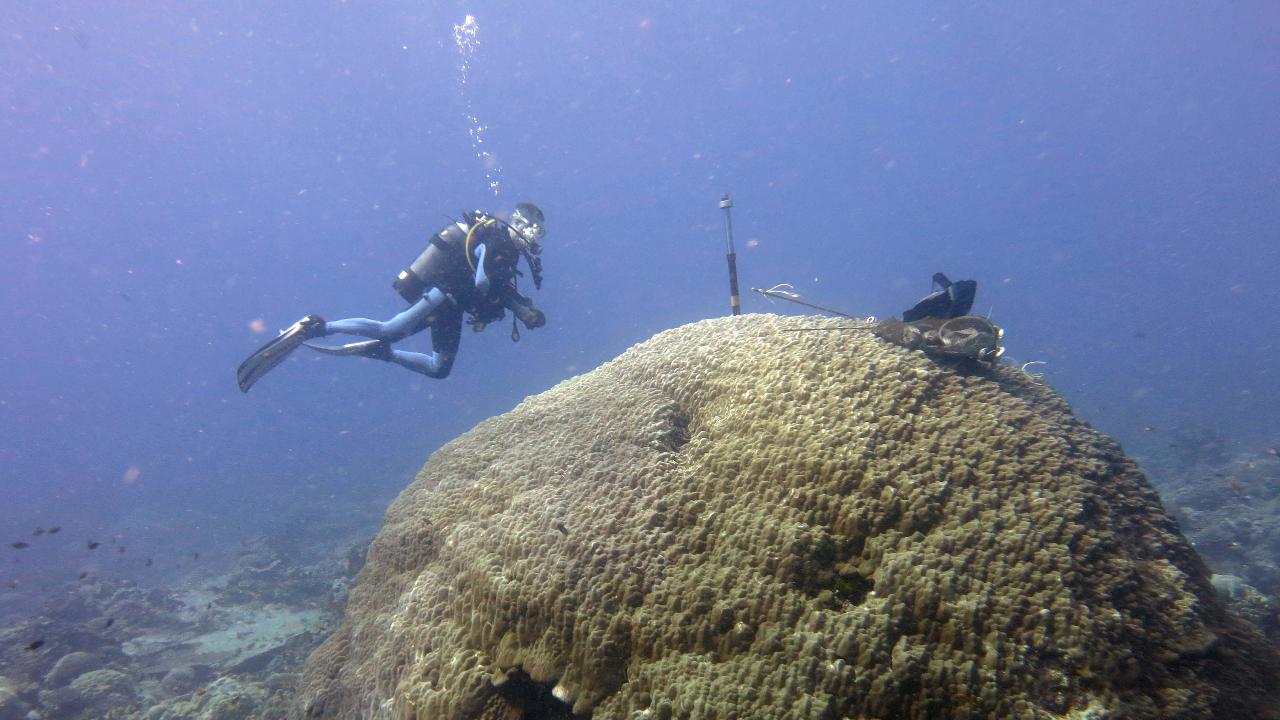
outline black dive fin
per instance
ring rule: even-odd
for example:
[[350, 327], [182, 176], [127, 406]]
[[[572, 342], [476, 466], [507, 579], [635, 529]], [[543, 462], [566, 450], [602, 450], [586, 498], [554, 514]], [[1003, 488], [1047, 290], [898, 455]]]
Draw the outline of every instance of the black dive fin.
[[299, 346], [307, 339], [324, 336], [325, 321], [318, 316], [309, 315], [295, 323], [255, 352], [241, 364], [237, 370], [237, 381], [242, 392], [247, 392], [256, 382], [281, 363]]
[[908, 323], [931, 317], [938, 318], [947, 318], [951, 302], [947, 290], [939, 290], [931, 293], [921, 300], [911, 308], [902, 312], [902, 321]]
[[948, 285], [947, 290], [951, 303], [949, 317], [954, 318], [965, 316], [969, 314], [975, 301], [977, 282], [973, 280], [961, 280]]
[[971, 310], [976, 294], [977, 281], [971, 280], [950, 281], [945, 274], [938, 272], [933, 275], [932, 280], [933, 286], [939, 288], [921, 300], [914, 306], [903, 313], [903, 322], [912, 322], [927, 318], [949, 319], [967, 315]]

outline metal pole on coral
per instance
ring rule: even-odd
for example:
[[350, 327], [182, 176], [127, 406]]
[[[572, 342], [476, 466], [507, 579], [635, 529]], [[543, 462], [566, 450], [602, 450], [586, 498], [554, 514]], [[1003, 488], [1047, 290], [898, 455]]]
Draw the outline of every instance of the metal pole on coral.
[[719, 206], [724, 212], [726, 237], [727, 255], [729, 274], [731, 314], [736, 316], [741, 314], [735, 250], [734, 251], [731, 211], [733, 204], [728, 193], [721, 197]]

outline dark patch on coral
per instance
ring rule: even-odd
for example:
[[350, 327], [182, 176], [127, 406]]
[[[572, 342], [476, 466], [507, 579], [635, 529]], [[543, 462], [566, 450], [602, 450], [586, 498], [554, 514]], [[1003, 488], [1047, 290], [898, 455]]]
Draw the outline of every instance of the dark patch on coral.
[[575, 716], [570, 705], [560, 700], [553, 695], [554, 682], [540, 683], [533, 680], [523, 669], [518, 668], [507, 675], [507, 681], [497, 688], [497, 692], [511, 712], [508, 717], [524, 720], [574, 720]]
[[690, 419], [684, 409], [673, 403], [666, 410], [664, 419], [666, 426], [666, 430], [659, 438], [659, 445], [664, 450], [677, 453], [686, 445], [689, 439], [689, 429]]
[[856, 573], [836, 575], [832, 584], [832, 590], [836, 598], [841, 602], [847, 605], [861, 605], [865, 600], [867, 596], [874, 588], [874, 580]]

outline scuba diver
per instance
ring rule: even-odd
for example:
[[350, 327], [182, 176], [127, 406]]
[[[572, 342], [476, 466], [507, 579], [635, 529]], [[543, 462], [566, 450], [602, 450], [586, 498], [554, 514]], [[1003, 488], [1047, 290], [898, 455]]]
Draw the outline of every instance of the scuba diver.
[[[432, 236], [426, 248], [391, 284], [411, 307], [386, 321], [357, 318], [328, 321], [317, 315], [306, 315], [246, 359], [237, 370], [238, 385], [244, 393], [301, 345], [325, 354], [365, 357], [388, 361], [432, 378], [443, 379], [449, 374], [459, 348], [464, 312], [473, 330], [482, 331], [486, 325], [503, 319], [507, 308], [513, 312], [512, 340], [519, 341], [516, 317], [530, 330], [545, 325], [545, 314], [517, 290], [518, 262], [522, 256], [527, 262], [536, 290], [542, 286], [541, 241], [545, 234], [543, 212], [531, 203], [518, 203], [507, 221], [482, 211], [470, 211]], [[392, 348], [392, 343], [431, 327], [432, 353], [409, 352]], [[316, 344], [308, 341], [336, 334], [354, 335], [370, 339], [336, 346]]]

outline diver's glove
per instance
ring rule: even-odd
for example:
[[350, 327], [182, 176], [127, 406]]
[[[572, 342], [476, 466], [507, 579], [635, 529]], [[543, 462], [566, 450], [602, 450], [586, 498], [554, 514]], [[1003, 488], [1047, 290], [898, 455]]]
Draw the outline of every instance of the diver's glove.
[[513, 308], [513, 312], [528, 329], [536, 329], [545, 325], [546, 319], [545, 314], [540, 310], [529, 305], [517, 305]]

